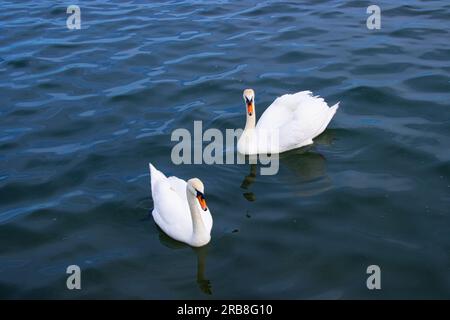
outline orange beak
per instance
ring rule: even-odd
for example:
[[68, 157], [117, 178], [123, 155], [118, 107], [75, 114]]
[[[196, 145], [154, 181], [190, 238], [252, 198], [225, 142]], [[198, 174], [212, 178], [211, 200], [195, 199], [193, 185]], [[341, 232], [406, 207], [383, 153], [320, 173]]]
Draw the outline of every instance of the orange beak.
[[197, 198], [202, 209], [202, 210], [206, 211], [207, 209], [206, 201], [204, 197], [202, 196], [204, 195], [197, 195]]
[[253, 113], [253, 103], [251, 102], [249, 103], [247, 103], [248, 116], [249, 115], [250, 117]]

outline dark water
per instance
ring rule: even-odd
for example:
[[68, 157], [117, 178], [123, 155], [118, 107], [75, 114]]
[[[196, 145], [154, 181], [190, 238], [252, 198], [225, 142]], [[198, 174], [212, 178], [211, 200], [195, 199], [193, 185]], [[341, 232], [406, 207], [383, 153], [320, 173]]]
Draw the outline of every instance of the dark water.
[[[1, 1], [0, 19], [0, 298], [450, 298], [450, 108], [450, 24], [450, 4], [446, 1], [377, 1], [382, 13], [381, 30], [366, 29], [368, 1], [169, 1]], [[279, 174], [272, 176], [253, 175], [250, 165], [172, 165], [170, 133], [177, 128], [192, 128], [193, 120], [202, 120], [204, 128], [243, 128], [245, 119], [242, 92], [247, 86], [256, 89], [258, 115], [280, 94], [310, 89], [333, 104], [341, 100], [341, 107], [327, 130], [312, 146], [282, 154]], [[198, 251], [174, 242], [159, 232], [149, 215], [152, 208], [147, 164], [149, 160], [165, 173], [187, 178], [198, 176], [204, 181], [214, 223], [211, 243]], [[82, 268], [82, 290], [66, 290], [66, 266], [77, 263]], [[81, 5], [82, 30], [66, 29], [67, 5]], [[366, 268], [372, 264], [380, 265], [382, 290], [368, 291]]]

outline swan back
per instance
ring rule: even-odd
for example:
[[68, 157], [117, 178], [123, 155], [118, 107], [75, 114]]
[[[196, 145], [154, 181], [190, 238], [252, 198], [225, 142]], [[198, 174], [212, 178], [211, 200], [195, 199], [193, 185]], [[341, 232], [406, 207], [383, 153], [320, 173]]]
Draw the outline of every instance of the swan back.
[[333, 117], [339, 105], [337, 104], [330, 108], [324, 100], [324, 99], [318, 96], [313, 96], [311, 91], [303, 91], [293, 94], [286, 94], [278, 98], [268, 107], [259, 120], [256, 126], [257, 134], [263, 136], [277, 129], [277, 133], [279, 140], [279, 148], [275, 151], [282, 152], [312, 143], [312, 139], [323, 132]]

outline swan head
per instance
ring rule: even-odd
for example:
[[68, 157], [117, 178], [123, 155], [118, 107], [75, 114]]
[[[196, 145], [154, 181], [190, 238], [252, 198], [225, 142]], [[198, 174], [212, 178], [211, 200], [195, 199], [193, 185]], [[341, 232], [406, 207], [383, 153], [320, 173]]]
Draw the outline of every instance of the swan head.
[[192, 193], [196, 198], [202, 210], [207, 211], [208, 209], [206, 203], [206, 201], [204, 195], [204, 186], [201, 180], [197, 178], [192, 178], [187, 181], [187, 187], [188, 191]]
[[251, 116], [254, 114], [254, 102], [255, 94], [253, 89], [245, 89], [243, 93], [243, 97], [247, 107], [247, 113], [250, 117]]

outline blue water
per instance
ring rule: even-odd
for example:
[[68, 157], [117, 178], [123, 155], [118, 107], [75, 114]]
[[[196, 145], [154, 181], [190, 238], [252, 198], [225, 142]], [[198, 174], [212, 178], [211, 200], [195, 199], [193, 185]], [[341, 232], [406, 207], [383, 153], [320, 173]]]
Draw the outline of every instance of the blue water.
[[[1, 1], [0, 21], [0, 298], [328, 298], [450, 298], [450, 107], [450, 4], [446, 1], [376, 1], [381, 9], [381, 30], [369, 30], [366, 25], [368, 1], [47, 1]], [[330, 105], [340, 101], [341, 107], [326, 131], [311, 146], [281, 154], [279, 174], [261, 177], [258, 168], [247, 165], [175, 165], [170, 161], [172, 131], [178, 128], [192, 129], [194, 120], [203, 120], [203, 128], [242, 128], [246, 122], [241, 90], [250, 86], [256, 91], [257, 117], [279, 95], [308, 89], [324, 97]], [[169, 239], [155, 225], [150, 214], [152, 207], [147, 163], [151, 161], [162, 171], [186, 179], [196, 176], [203, 180], [214, 221], [212, 240], [207, 247], [195, 250]], [[74, 263], [82, 269], [82, 290], [66, 289], [66, 268]], [[366, 289], [366, 268], [373, 263], [381, 268], [381, 290]], [[67, 5], [78, 4], [81, 9], [81, 30], [67, 30]]]

